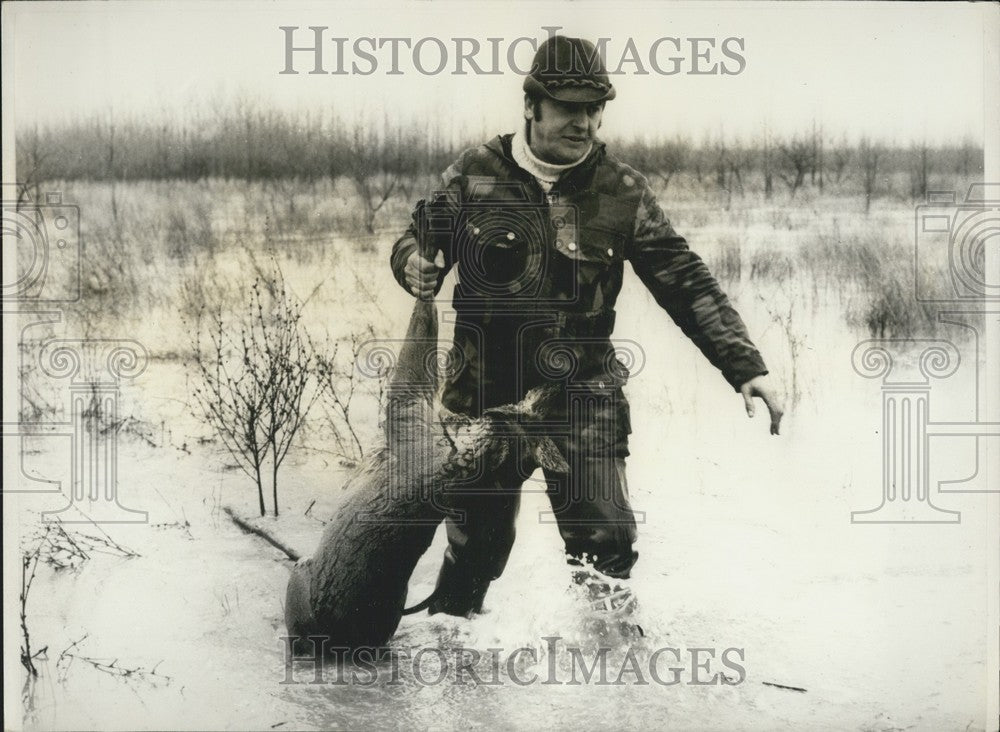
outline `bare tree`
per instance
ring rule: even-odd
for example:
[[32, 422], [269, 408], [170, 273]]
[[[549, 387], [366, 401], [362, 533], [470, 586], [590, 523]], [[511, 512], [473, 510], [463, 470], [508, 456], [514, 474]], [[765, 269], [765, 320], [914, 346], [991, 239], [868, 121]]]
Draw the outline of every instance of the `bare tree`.
[[762, 139], [761, 146], [761, 164], [764, 183], [764, 187], [765, 199], [769, 200], [773, 194], [773, 180], [775, 172], [775, 166], [774, 153], [770, 130], [765, 128]]
[[43, 166], [50, 153], [42, 151], [42, 142], [37, 123], [31, 129], [23, 135], [17, 146], [17, 176], [19, 185], [17, 203], [22, 204], [29, 200], [38, 201], [40, 194], [40, 187], [43, 177]]
[[244, 179], [248, 184], [254, 179], [256, 164], [255, 166], [256, 158], [254, 152], [256, 136], [256, 110], [252, 107], [248, 106], [244, 108], [243, 122], [245, 151], [245, 160]]
[[109, 116], [107, 120], [95, 119], [95, 128], [96, 136], [102, 147], [104, 171], [104, 179], [110, 181], [111, 209], [113, 230], [117, 238], [116, 244], [121, 245], [121, 237], [120, 214], [117, 198], [116, 183], [118, 172], [118, 154], [116, 137], [117, 133], [117, 125], [113, 116]]
[[685, 169], [690, 151], [690, 143], [678, 137], [673, 140], [662, 140], [652, 145], [648, 151], [647, 166], [663, 181], [665, 191], [674, 177], [674, 176]]
[[741, 197], [745, 195], [744, 182], [744, 176], [751, 164], [751, 154], [737, 139], [732, 145], [728, 145], [721, 133], [715, 144], [713, 154], [713, 165], [717, 187], [721, 191], [725, 191], [726, 198], [725, 209], [730, 210], [734, 192], [738, 192]]
[[727, 189], [728, 157], [728, 152], [724, 136], [721, 133], [713, 145], [713, 168], [715, 176], [716, 187], [720, 189]]
[[853, 151], [847, 142], [845, 136], [838, 145], [833, 148], [832, 153], [832, 163], [831, 167], [835, 181], [838, 185], [842, 180], [850, 164], [853, 157]]
[[778, 174], [789, 189], [791, 197], [794, 197], [798, 189], [803, 185], [806, 173], [813, 167], [813, 145], [811, 140], [796, 136], [786, 143], [779, 143], [778, 148], [781, 156]]
[[705, 176], [711, 166], [711, 162], [710, 158], [712, 154], [711, 149], [713, 144], [711, 136], [707, 131], [698, 146], [692, 153], [690, 167], [694, 173], [698, 183], [703, 184]]
[[928, 190], [930, 169], [929, 148], [925, 139], [919, 145], [911, 146], [911, 162], [910, 166], [911, 198], [916, 199], [925, 199]]
[[973, 173], [979, 173], [982, 169], [983, 161], [982, 148], [974, 143], [970, 138], [966, 137], [963, 140], [959, 149], [955, 168], [955, 172], [965, 178], [967, 178]]
[[824, 144], [822, 126], [818, 127], [814, 119], [813, 123], [811, 139], [812, 143], [812, 149], [810, 175], [810, 183], [818, 188], [821, 193], [824, 188]]
[[744, 182], [746, 173], [752, 169], [752, 154], [750, 149], [743, 145], [738, 138], [729, 150], [728, 161], [728, 168], [729, 172], [728, 187], [730, 191], [737, 190], [742, 198], [745, 194]]
[[860, 142], [858, 150], [859, 161], [861, 168], [864, 194], [865, 198], [865, 214], [869, 213], [872, 200], [877, 192], [877, 179], [880, 163], [883, 153], [882, 148], [865, 136]]
[[415, 143], [398, 128], [393, 129], [386, 117], [381, 131], [359, 122], [353, 127], [345, 161], [348, 174], [361, 198], [364, 209], [364, 225], [366, 233], [375, 234], [374, 221], [379, 211], [397, 190], [405, 176], [415, 174], [417, 166], [414, 155]]

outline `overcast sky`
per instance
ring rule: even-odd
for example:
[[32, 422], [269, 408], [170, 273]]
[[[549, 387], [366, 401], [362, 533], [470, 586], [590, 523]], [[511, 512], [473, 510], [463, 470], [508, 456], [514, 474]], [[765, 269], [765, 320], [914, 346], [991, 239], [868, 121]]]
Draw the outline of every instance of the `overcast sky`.
[[[566, 3], [455, 3], [447, 2], [338, 4], [177, 2], [83, 3], [4, 3], [4, 72], [14, 83], [6, 91], [18, 123], [49, 123], [111, 109], [118, 116], [169, 116], [243, 95], [283, 108], [334, 109], [346, 117], [387, 112], [395, 119], [441, 119], [446, 126], [484, 135], [511, 129], [520, 114], [522, 77], [509, 69], [506, 58], [511, 42], [520, 36], [544, 39], [544, 26], [560, 26], [565, 34], [607, 39], [608, 65], [616, 69], [631, 40], [647, 75], [634, 63], [623, 63], [613, 79], [619, 93], [605, 114], [605, 136], [685, 134], [699, 140], [705, 133], [750, 136], [766, 124], [780, 134], [807, 131], [815, 120], [831, 133], [868, 134], [896, 142], [983, 140], [985, 89], [998, 78], [987, 79], [990, 43], [996, 66], [997, 25], [988, 26], [989, 4], [817, 3], [615, 3], [606, 1]], [[334, 37], [344, 38], [344, 67], [368, 70], [372, 65], [352, 51], [357, 38], [440, 38], [449, 54], [447, 68], [440, 74], [421, 74], [414, 65], [413, 52], [400, 45], [399, 74], [393, 76], [389, 44], [374, 53], [378, 64], [373, 74], [312, 75], [312, 54], [295, 53], [296, 75], [285, 75], [285, 34], [279, 26], [298, 26], [295, 43], [312, 45], [310, 26], [327, 26], [324, 65], [329, 72], [337, 65]], [[484, 47], [476, 58], [487, 71], [491, 63], [490, 38], [498, 38], [501, 75], [454, 75], [456, 37], [474, 38]], [[692, 75], [692, 38], [716, 39], [699, 66], [740, 72]], [[681, 52], [662, 41], [653, 55], [662, 70], [671, 70], [671, 57], [682, 57], [680, 74], [657, 74], [648, 61], [656, 39], [679, 38]], [[420, 61], [428, 71], [438, 65], [439, 47], [430, 40], [421, 45]], [[520, 42], [514, 53], [517, 66], [528, 67], [533, 48]], [[743, 39], [729, 42], [730, 57], [721, 52], [726, 38]]]

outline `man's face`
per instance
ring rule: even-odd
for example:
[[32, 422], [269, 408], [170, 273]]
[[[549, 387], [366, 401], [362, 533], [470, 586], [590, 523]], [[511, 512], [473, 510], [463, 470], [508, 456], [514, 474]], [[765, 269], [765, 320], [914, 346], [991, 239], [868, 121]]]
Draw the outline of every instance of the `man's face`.
[[579, 160], [587, 151], [594, 140], [602, 118], [604, 102], [586, 103], [572, 103], [543, 98], [540, 104], [540, 119], [532, 117], [532, 103], [526, 100], [525, 116], [532, 118], [530, 148], [535, 155], [542, 160], [554, 164], [567, 164]]

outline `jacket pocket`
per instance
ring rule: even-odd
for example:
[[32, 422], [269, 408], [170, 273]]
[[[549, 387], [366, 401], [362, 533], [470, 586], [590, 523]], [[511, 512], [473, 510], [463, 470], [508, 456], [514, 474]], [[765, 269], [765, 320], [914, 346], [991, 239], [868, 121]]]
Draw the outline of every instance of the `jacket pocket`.
[[500, 212], [490, 209], [471, 212], [465, 219], [460, 241], [459, 264], [460, 279], [475, 292], [485, 296], [509, 296], [530, 294], [538, 288], [542, 264], [541, 251], [534, 230], [533, 222], [511, 221]]
[[623, 260], [625, 237], [617, 231], [591, 224], [580, 227], [567, 226], [557, 232], [556, 249], [569, 259], [607, 266]]

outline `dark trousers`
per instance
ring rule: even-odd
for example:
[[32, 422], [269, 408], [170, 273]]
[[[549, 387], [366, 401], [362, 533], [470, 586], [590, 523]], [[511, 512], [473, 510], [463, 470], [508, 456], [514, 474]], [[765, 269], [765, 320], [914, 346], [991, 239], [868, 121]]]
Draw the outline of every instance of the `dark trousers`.
[[[636, 522], [629, 501], [625, 470], [627, 450], [628, 406], [619, 389], [598, 399], [571, 400], [562, 435], [551, 436], [570, 469], [567, 473], [544, 469], [552, 513], [541, 517], [543, 521], [556, 520], [570, 564], [591, 564], [599, 571], [612, 577], [627, 578], [639, 555], [632, 547], [636, 537]], [[452, 602], [443, 602], [444, 611], [459, 614], [478, 609], [489, 583], [502, 574], [514, 542], [521, 487], [537, 467], [524, 439], [511, 437], [508, 456], [498, 469], [473, 482], [451, 488], [445, 501], [456, 513], [445, 520], [449, 543], [439, 585], [444, 594], [452, 594]]]
[[[568, 560], [572, 563], [590, 562], [600, 571], [612, 577], [627, 578], [638, 556], [631, 547], [636, 537], [636, 524], [628, 499], [624, 458], [588, 458], [573, 466], [569, 474], [544, 471], [552, 512], [565, 545]], [[520, 488], [526, 476], [520, 475], [513, 465], [504, 465], [509, 468], [506, 475], [463, 495], [455, 495], [447, 502], [464, 516], [446, 519], [449, 550], [456, 563], [476, 568], [476, 574], [490, 580], [498, 578], [503, 572], [515, 538], [515, 524], [520, 502]]]

